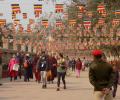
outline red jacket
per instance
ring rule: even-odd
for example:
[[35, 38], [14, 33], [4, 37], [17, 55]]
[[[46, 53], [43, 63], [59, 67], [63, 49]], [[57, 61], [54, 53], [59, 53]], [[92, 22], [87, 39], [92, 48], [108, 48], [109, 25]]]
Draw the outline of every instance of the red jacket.
[[77, 70], [81, 70], [82, 68], [82, 62], [81, 61], [77, 61], [76, 64], [76, 68]]

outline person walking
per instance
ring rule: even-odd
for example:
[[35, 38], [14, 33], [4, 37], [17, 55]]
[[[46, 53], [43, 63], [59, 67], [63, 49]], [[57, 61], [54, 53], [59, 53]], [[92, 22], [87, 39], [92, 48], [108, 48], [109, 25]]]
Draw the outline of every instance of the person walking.
[[15, 64], [19, 64], [18, 63], [16, 59], [16, 56], [14, 54], [13, 56], [10, 60], [9, 64], [8, 65], [8, 69], [10, 77], [10, 81], [12, 81], [13, 77], [15, 81], [18, 74], [18, 70], [14, 70]]
[[21, 53], [17, 53], [16, 58], [19, 63], [19, 68], [18, 75], [21, 80], [22, 77], [22, 67], [24, 58], [22, 54]]
[[29, 68], [30, 70], [30, 65], [29, 58], [30, 60], [29, 54], [26, 54], [23, 65], [24, 69], [24, 80], [25, 82], [29, 82], [30, 75]]
[[42, 87], [44, 90], [47, 86], [47, 72], [49, 69], [48, 63], [49, 63], [48, 59], [48, 55], [46, 55], [45, 51], [43, 51], [41, 56], [38, 61], [37, 65], [37, 69], [40, 70], [41, 79], [43, 84]]
[[53, 76], [52, 80], [54, 80], [57, 76], [57, 60], [53, 54], [52, 57], [52, 67], [53, 65], [52, 70], [52, 78]]
[[37, 63], [39, 59], [39, 54], [36, 54], [33, 59], [33, 64], [32, 62], [33, 66], [33, 71], [35, 74], [36, 83], [37, 81], [39, 84], [41, 79], [40, 74], [40, 70], [37, 69]]
[[76, 63], [75, 59], [73, 58], [71, 63], [72, 65], [72, 71], [75, 71], [75, 67]]
[[57, 70], [57, 78], [58, 76], [57, 84], [57, 91], [60, 91], [60, 83], [61, 77], [64, 85], [64, 89], [66, 89], [66, 83], [65, 79], [66, 73], [66, 65], [65, 67], [66, 63], [65, 60], [63, 56], [64, 55], [60, 53], [59, 56], [58, 62], [56, 63], [58, 63]]
[[89, 74], [89, 79], [90, 83], [94, 86], [94, 100], [113, 100], [112, 91], [113, 82], [114, 78], [114, 72], [112, 66], [108, 63], [102, 60], [102, 57], [103, 51], [99, 50], [95, 50], [92, 52], [94, 59], [90, 65]]
[[83, 57], [82, 64], [82, 70], [85, 71], [86, 65], [86, 59], [87, 58]]
[[70, 70], [72, 70], [72, 59], [70, 58], [68, 63], [69, 69]]
[[82, 68], [82, 63], [79, 57], [78, 60], [76, 62], [76, 78], [79, 78], [80, 76], [80, 71]]
[[47, 80], [49, 83], [53, 83], [54, 78], [53, 77], [53, 67], [52, 54], [49, 54], [48, 58], [48, 62], [49, 70], [47, 72]]

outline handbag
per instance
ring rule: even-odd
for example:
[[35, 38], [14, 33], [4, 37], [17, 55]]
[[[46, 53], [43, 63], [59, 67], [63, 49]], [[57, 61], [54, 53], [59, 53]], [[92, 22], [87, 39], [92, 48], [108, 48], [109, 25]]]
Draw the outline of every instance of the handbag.
[[19, 69], [19, 65], [18, 64], [14, 64], [13, 67], [13, 68], [14, 71], [18, 71]]
[[47, 70], [47, 81], [50, 81], [52, 78], [52, 73], [50, 69], [48, 72]]
[[41, 76], [39, 71], [35, 72], [35, 75], [36, 81], [40, 81], [41, 80]]

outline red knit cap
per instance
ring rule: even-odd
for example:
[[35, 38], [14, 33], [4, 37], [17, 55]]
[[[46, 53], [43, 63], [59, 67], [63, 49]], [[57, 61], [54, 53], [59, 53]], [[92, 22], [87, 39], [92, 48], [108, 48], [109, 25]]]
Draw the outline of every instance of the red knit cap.
[[103, 51], [101, 50], [93, 50], [92, 55], [96, 56], [104, 54], [103, 53]]

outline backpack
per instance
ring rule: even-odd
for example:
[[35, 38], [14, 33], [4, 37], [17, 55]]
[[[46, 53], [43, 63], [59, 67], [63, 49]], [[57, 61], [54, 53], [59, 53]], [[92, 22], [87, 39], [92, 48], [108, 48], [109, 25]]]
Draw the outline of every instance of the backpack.
[[23, 64], [24, 68], [28, 68], [29, 67], [28, 60], [25, 60]]

